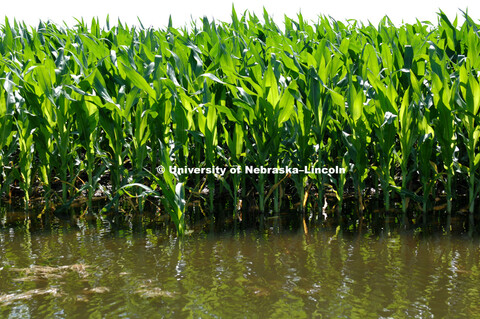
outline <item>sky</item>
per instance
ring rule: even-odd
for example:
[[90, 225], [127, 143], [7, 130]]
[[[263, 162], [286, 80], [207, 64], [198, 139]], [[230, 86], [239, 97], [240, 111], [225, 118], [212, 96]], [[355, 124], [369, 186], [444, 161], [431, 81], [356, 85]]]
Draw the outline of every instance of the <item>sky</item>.
[[[40, 20], [51, 20], [59, 24], [65, 23], [70, 26], [78, 19], [82, 18], [89, 23], [93, 17], [98, 17], [103, 26], [108, 13], [111, 25], [119, 19], [129, 25], [138, 25], [139, 17], [145, 27], [163, 28], [167, 25], [170, 14], [175, 27], [189, 26], [192, 20], [197, 21], [204, 16], [221, 21], [230, 22], [232, 3], [228, 1], [210, 0], [195, 1], [191, 0], [127, 0], [97, 0], [69, 1], [61, 0], [9, 1], [3, 0], [0, 9], [0, 24], [5, 15], [11, 20], [15, 19], [23, 21], [32, 26], [36, 26]], [[437, 19], [436, 13], [441, 9], [453, 20], [457, 14], [461, 23], [462, 12], [468, 8], [469, 15], [477, 22], [480, 17], [480, 1], [451, 0], [429, 1], [416, 0], [389, 1], [367, 0], [362, 1], [342, 0], [275, 0], [246, 0], [233, 2], [238, 15], [246, 10], [259, 16], [263, 16], [263, 7], [273, 17], [277, 24], [281, 25], [284, 20], [284, 14], [294, 19], [300, 11], [304, 18], [311, 21], [316, 21], [320, 15], [330, 16], [337, 20], [344, 21], [348, 19], [355, 19], [366, 23], [370, 22], [376, 25], [386, 14], [398, 27], [402, 22], [409, 23], [414, 23], [417, 18], [422, 21], [426, 20], [436, 23]]]

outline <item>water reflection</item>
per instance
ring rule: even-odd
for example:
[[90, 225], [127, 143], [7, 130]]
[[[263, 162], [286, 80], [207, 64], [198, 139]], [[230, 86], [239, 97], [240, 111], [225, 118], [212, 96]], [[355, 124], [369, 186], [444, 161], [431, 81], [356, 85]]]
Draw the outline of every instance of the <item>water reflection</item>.
[[105, 222], [66, 224], [57, 224], [32, 231], [29, 219], [11, 226], [4, 223], [0, 233], [0, 318], [50, 317], [126, 317], [130, 318], [185, 317], [250, 317], [260, 315], [270, 317], [391, 317], [471, 317], [480, 312], [480, 248], [478, 240], [436, 235], [422, 238], [412, 233], [398, 233], [363, 236], [324, 231], [270, 233], [244, 230], [226, 234], [209, 235], [197, 233], [179, 242], [168, 227], [151, 227], [149, 222], [141, 221], [141, 232], [133, 231], [134, 227], [115, 227]]

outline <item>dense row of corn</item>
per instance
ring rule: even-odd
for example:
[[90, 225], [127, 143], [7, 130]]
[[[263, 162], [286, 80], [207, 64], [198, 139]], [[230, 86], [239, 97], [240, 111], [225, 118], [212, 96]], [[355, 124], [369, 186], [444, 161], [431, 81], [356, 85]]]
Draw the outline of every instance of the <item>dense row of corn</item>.
[[[343, 23], [322, 18], [315, 24], [307, 24], [300, 15], [294, 20], [287, 18], [280, 29], [265, 12], [263, 23], [254, 15], [238, 17], [233, 10], [231, 23], [216, 23], [205, 20], [187, 30], [170, 27], [164, 30], [130, 28], [121, 24], [101, 28], [95, 19], [88, 28], [83, 21], [67, 30], [51, 23], [40, 23], [36, 29], [6, 19], [0, 31], [0, 172], [1, 192], [5, 197], [12, 187], [20, 187], [28, 204], [33, 187], [41, 186], [46, 202], [66, 202], [86, 191], [90, 202], [97, 189], [107, 193], [114, 204], [122, 194], [137, 195], [142, 210], [143, 195], [159, 195], [165, 199], [174, 220], [182, 232], [185, 197], [209, 189], [209, 205], [213, 207], [214, 196], [230, 194], [234, 204], [249, 191], [248, 186], [256, 186], [256, 199], [261, 212], [268, 207], [279, 210], [286, 182], [294, 186], [294, 196], [302, 208], [317, 199], [307, 194], [314, 191], [322, 208], [325, 189], [334, 190], [341, 208], [345, 184], [351, 184], [362, 210], [366, 187], [381, 189], [388, 210], [392, 192], [399, 193], [406, 211], [409, 197], [420, 202], [426, 211], [433, 190], [445, 190], [450, 213], [454, 190], [468, 182], [469, 209], [472, 214], [478, 191], [479, 137], [478, 116], [480, 93], [478, 74], [480, 70], [480, 36], [477, 25], [468, 17], [461, 27], [441, 13], [437, 25], [420, 22], [395, 28], [386, 18], [378, 26]], [[194, 167], [335, 167], [346, 168], [347, 174], [272, 174], [244, 174], [206, 175], [170, 174], [169, 166]], [[160, 165], [167, 168], [163, 176], [156, 172]]]

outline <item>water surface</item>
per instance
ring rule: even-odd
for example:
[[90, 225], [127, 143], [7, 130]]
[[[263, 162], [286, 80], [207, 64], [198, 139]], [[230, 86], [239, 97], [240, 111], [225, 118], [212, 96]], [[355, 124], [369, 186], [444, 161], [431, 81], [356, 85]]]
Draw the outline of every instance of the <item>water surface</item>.
[[100, 222], [55, 223], [47, 227], [32, 227], [29, 219], [13, 224], [4, 224], [0, 229], [0, 318], [158, 318], [167, 317], [190, 318], [241, 318], [248, 317], [297, 318], [324, 317], [351, 318], [472, 317], [480, 313], [480, 245], [477, 239], [439, 235], [421, 236], [412, 232], [380, 232], [376, 234], [348, 234], [326, 230], [310, 231], [306, 235], [302, 229], [273, 232], [270, 227], [264, 230], [242, 230], [217, 233], [196, 232], [180, 243], [168, 227], [154, 227], [146, 223], [136, 230], [132, 226], [116, 227]]

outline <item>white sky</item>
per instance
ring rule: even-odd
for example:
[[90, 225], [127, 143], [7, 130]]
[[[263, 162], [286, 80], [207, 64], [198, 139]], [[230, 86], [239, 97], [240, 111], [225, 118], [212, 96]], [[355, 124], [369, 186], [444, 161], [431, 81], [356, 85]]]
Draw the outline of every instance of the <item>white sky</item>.
[[[28, 24], [36, 26], [39, 20], [52, 20], [57, 23], [65, 22], [70, 26], [76, 22], [73, 18], [84, 18], [89, 25], [92, 17], [98, 17], [102, 26], [108, 13], [111, 25], [116, 23], [118, 18], [129, 25], [138, 24], [138, 16], [145, 27], [150, 26], [161, 28], [167, 26], [169, 14], [172, 16], [174, 26], [178, 27], [189, 25], [192, 19], [197, 20], [204, 16], [213, 17], [217, 20], [231, 22], [230, 18], [232, 2], [215, 0], [166, 0], [85, 0], [81, 1], [51, 0], [21, 1], [0, 0], [0, 25], [5, 15], [11, 20], [15, 18]], [[453, 20], [457, 14], [460, 19], [462, 14], [459, 9], [465, 10], [467, 7], [470, 15], [477, 23], [480, 18], [480, 1], [452, 0], [433, 1], [413, 0], [388, 1], [370, 0], [356, 1], [350, 0], [257, 0], [233, 1], [238, 15], [246, 10], [256, 13], [260, 19], [263, 14], [263, 6], [278, 24], [282, 24], [284, 15], [295, 18], [297, 13], [301, 11], [305, 19], [316, 21], [319, 15], [329, 15], [337, 20], [356, 19], [366, 23], [370, 21], [375, 24], [385, 15], [389, 16], [396, 25], [400, 25], [402, 21], [412, 23], [417, 18], [421, 20], [428, 20], [436, 24], [437, 18], [436, 13], [440, 7]]]

